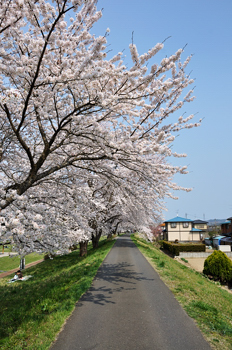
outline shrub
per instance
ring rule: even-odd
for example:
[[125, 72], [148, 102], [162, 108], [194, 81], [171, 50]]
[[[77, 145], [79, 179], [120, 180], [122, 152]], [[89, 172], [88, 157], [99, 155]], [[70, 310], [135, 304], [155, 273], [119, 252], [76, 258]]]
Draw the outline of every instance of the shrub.
[[228, 258], [226, 254], [219, 250], [220, 251], [215, 251], [205, 260], [203, 273], [209, 276], [213, 277], [214, 280], [218, 280], [223, 283], [228, 282], [232, 280], [232, 261]]
[[163, 249], [163, 246], [164, 240], [159, 240], [158, 243], [159, 244], [161, 249]]
[[205, 245], [201, 243], [200, 244], [196, 243], [176, 243], [165, 241], [163, 241], [163, 249], [164, 249], [168, 251], [172, 254], [176, 256], [179, 256], [179, 253], [182, 252], [205, 252]]

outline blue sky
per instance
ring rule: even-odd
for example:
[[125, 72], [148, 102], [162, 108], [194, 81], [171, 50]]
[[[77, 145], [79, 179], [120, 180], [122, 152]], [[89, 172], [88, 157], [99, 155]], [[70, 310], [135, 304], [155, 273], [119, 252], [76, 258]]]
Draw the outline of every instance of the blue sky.
[[140, 55], [156, 44], [171, 36], [165, 43], [165, 47], [155, 59], [159, 64], [160, 59], [173, 53], [186, 45], [184, 58], [191, 54], [194, 55], [189, 66], [191, 77], [196, 79], [195, 100], [181, 111], [187, 114], [198, 113], [195, 120], [204, 118], [201, 127], [183, 131], [175, 141], [173, 149], [181, 153], [187, 153], [188, 157], [184, 159], [178, 159], [178, 164], [188, 165], [189, 174], [176, 176], [175, 181], [184, 186], [193, 188], [191, 193], [178, 192], [179, 200], [167, 200], [166, 204], [168, 211], [164, 213], [164, 219], [171, 219], [177, 215], [194, 219], [220, 219], [227, 218], [232, 216], [232, 120], [231, 106], [232, 102], [232, 67], [232, 0], [197, 0], [193, 1], [175, 0], [144, 0], [99, 0], [98, 9], [104, 8], [102, 19], [94, 26], [93, 31], [96, 35], [104, 35], [105, 31], [109, 26], [111, 31], [107, 41], [113, 54], [123, 50], [127, 57], [125, 61], [130, 64], [128, 47], [131, 42], [132, 34]]

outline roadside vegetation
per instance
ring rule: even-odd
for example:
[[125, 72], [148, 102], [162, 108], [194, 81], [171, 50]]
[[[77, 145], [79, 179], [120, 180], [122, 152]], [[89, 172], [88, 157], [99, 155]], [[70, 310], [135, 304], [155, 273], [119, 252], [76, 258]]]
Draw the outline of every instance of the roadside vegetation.
[[47, 260], [30, 268], [26, 269], [24, 275], [32, 275], [33, 277], [26, 281], [19, 281], [9, 284], [8, 281], [13, 275], [0, 279], [0, 293], [1, 297], [0, 320], [0, 346], [1, 350], [11, 349], [12, 350], [37, 350], [35, 349], [44, 350], [49, 348], [66, 319], [73, 311], [77, 302], [81, 296], [90, 286], [102, 262], [113, 245], [115, 241], [102, 240], [97, 251], [88, 246], [88, 255], [85, 257], [79, 257], [79, 251], [75, 251], [67, 255], [58, 256], [51, 260]]
[[163, 253], [160, 249], [148, 242], [140, 238], [135, 234], [132, 239], [160, 276], [164, 282], [174, 294], [176, 298], [191, 318], [195, 320], [202, 333], [214, 349], [221, 350], [232, 350], [232, 294], [228, 291], [222, 288], [218, 282], [210, 281], [206, 276], [187, 267]]

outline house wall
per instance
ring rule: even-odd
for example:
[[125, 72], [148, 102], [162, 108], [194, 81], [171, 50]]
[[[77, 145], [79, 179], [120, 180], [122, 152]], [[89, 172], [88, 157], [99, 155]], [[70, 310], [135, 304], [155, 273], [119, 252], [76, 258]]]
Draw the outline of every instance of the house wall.
[[197, 242], [201, 240], [201, 236], [202, 232], [190, 232], [189, 241], [193, 241]]
[[179, 240], [179, 236], [178, 232], [174, 232], [169, 230], [168, 233], [168, 241], [172, 241]]
[[221, 227], [221, 233], [224, 234], [230, 233], [232, 231], [231, 228], [231, 224], [227, 223], [229, 224], [222, 224]]
[[194, 224], [194, 228], [202, 230], [207, 230], [207, 224]]

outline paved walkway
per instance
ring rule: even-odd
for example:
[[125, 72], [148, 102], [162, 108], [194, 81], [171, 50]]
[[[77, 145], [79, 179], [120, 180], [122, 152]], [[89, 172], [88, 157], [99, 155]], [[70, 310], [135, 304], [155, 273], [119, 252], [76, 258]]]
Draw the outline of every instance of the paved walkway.
[[89, 350], [211, 350], [210, 346], [205, 340], [193, 321], [185, 312], [151, 266], [133, 243], [128, 234], [118, 238], [118, 239], [99, 270], [91, 287], [88, 291], [79, 301], [75, 310], [66, 323], [63, 330], [50, 350], [72, 350], [76, 349]]
[[1, 257], [12, 256], [17, 255], [17, 253], [11, 252], [6, 252], [2, 253], [1, 251], [0, 255], [0, 259]]

